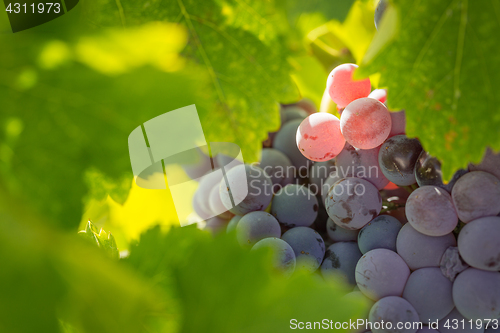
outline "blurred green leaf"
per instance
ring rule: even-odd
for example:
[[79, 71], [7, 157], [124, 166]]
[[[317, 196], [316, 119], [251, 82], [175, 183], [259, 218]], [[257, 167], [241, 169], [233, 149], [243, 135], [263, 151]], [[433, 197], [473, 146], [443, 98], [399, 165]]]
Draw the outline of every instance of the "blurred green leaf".
[[117, 9], [114, 0], [102, 0], [85, 4], [89, 19], [93, 20], [94, 24], [102, 26], [115, 26], [123, 23], [127, 27], [139, 25], [152, 20], [175, 22], [185, 26], [189, 34], [189, 43], [183, 54], [201, 65], [199, 70], [210, 78], [210, 83], [202, 88], [201, 96], [211, 101], [207, 108], [199, 107], [200, 115], [208, 140], [212, 142], [235, 142], [241, 147], [245, 159], [250, 162], [258, 159], [262, 141], [267, 137], [267, 133], [276, 129], [279, 125], [279, 111], [278, 102], [289, 103], [297, 101], [300, 96], [289, 74], [291, 69], [287, 61], [287, 50], [275, 39], [284, 24], [272, 24], [276, 21], [283, 22], [275, 13], [272, 2], [268, 2], [268, 6], [241, 1], [229, 1], [209, 0], [202, 2], [193, 0], [183, 1], [166, 1], [155, 0], [144, 3], [134, 1], [120, 1], [121, 11]]
[[178, 314], [176, 304], [170, 297], [166, 288], [155, 290], [142, 279], [118, 262], [110, 259], [93, 246], [88, 244], [74, 233], [67, 235], [40, 223], [37, 218], [30, 214], [0, 190], [0, 261], [2, 265], [0, 272], [0, 331], [13, 333], [52, 332], [97, 332], [110, 332], [133, 333], [144, 332], [147, 327], [156, 327], [157, 323], [168, 320], [174, 324]]
[[357, 75], [364, 76], [377, 72], [381, 73], [380, 87], [388, 87], [388, 107], [393, 110], [405, 109], [407, 117], [407, 135], [418, 137], [427, 151], [443, 161], [442, 169], [444, 177], [449, 179], [455, 170], [466, 167], [468, 162], [479, 162], [487, 146], [500, 150], [500, 137], [497, 132], [500, 125], [500, 95], [496, 89], [500, 84], [500, 45], [494, 37], [500, 29], [499, 13], [500, 5], [497, 1], [435, 0], [415, 3], [406, 1], [394, 0], [395, 12], [382, 20], [382, 26]]
[[[18, 34], [0, 35], [0, 42], [3, 46], [0, 52], [0, 98], [3, 102], [0, 118], [0, 177], [12, 194], [28, 198], [40, 212], [49, 217], [53, 223], [69, 228], [76, 228], [81, 218], [84, 197], [92, 180], [92, 170], [99, 170], [108, 184], [104, 190], [110, 192], [119, 202], [123, 202], [131, 183], [122, 180], [132, 178], [127, 142], [128, 136], [132, 130], [144, 122], [165, 112], [196, 103], [202, 106], [204, 102], [197, 94], [205, 84], [205, 77], [193, 67], [174, 72], [167, 72], [155, 55], [133, 57], [141, 52], [145, 54], [158, 47], [156, 38], [150, 37], [148, 45], [144, 40], [141, 28], [131, 29], [130, 34], [104, 31], [103, 35], [68, 38], [65, 31], [47, 33], [45, 25]], [[123, 62], [121, 68], [125, 70], [122, 74], [100, 73], [83, 57], [92, 38], [97, 38], [91, 49], [96, 59], [98, 54], [105, 58], [116, 58], [121, 54]], [[76, 9], [47, 25], [58, 28], [57, 22], [61, 22], [62, 27], [72, 27], [70, 18], [65, 17], [77, 14]], [[178, 26], [162, 25], [159, 32], [168, 36], [168, 28], [174, 36], [182, 33]], [[165, 48], [168, 54], [174, 54], [179, 48], [179, 41], [173, 37], [171, 49]], [[140, 51], [122, 46], [125, 37], [132, 46], [136, 40], [141, 47]], [[103, 191], [95, 191], [88, 196], [95, 195], [100, 198], [106, 195]], [[49, 61], [51, 52], [59, 55], [54, 63]], [[53, 49], [64, 50], [65, 58], [58, 53]], [[151, 33], [151, 25], [142, 28]], [[92, 68], [82, 65], [80, 61]], [[163, 42], [168, 45], [168, 39]]]
[[334, 19], [342, 22], [347, 16], [348, 12], [355, 0], [332, 0], [328, 1], [318, 0], [310, 0], [306, 1], [296, 0], [283, 0], [286, 6], [289, 18], [292, 22], [302, 15], [310, 13], [319, 13], [324, 16], [326, 20], [330, 20]]
[[237, 332], [241, 333], [266, 332], [284, 332], [290, 330], [290, 320], [294, 318], [300, 321], [320, 321], [326, 318], [334, 321], [343, 321], [358, 317], [366, 308], [366, 304], [340, 299], [346, 291], [341, 284], [337, 286], [325, 283], [321, 277], [300, 272], [288, 279], [273, 271], [271, 267], [271, 258], [267, 252], [250, 252], [237, 244], [233, 234], [222, 234], [214, 239], [207, 233], [191, 227], [173, 228], [166, 234], [161, 234], [159, 228], [152, 229], [141, 236], [139, 244], [131, 249], [129, 264], [157, 285], [170, 289], [176, 290], [180, 306], [185, 315], [180, 323], [180, 332]]

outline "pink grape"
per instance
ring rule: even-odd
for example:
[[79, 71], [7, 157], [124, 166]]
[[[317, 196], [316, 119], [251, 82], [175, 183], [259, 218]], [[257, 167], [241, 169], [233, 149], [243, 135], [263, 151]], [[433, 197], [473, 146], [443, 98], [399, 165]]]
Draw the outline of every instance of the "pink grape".
[[348, 105], [341, 114], [340, 125], [341, 131], [346, 141], [356, 148], [363, 149], [371, 149], [380, 146], [388, 137], [391, 130], [392, 123], [391, 116], [385, 105], [374, 99], [370, 98], [359, 98]]
[[368, 78], [361, 80], [353, 80], [353, 74], [358, 65], [348, 63], [340, 65], [333, 69], [329, 75], [327, 82], [327, 89], [331, 98], [337, 105], [337, 107], [344, 107], [356, 99], [366, 97], [370, 94], [371, 88], [370, 80]]
[[406, 126], [406, 119], [405, 112], [406, 111], [403, 110], [396, 112], [390, 112], [390, 113], [392, 124], [391, 130], [389, 136], [390, 137], [398, 135], [405, 134]]
[[336, 116], [326, 113], [315, 113], [303, 120], [297, 130], [296, 141], [300, 152], [308, 159], [319, 162], [330, 160], [339, 154], [342, 150], [345, 144], [345, 140], [340, 131], [340, 121]]
[[387, 100], [387, 90], [385, 89], [375, 89], [367, 96], [370, 98], [372, 98], [377, 100], [382, 103], [385, 103]]

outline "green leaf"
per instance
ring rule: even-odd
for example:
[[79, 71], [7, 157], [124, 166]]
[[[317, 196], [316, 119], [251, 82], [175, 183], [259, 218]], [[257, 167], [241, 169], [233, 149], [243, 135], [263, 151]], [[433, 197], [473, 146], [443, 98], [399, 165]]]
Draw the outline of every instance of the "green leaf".
[[[0, 36], [0, 98], [3, 102], [0, 117], [0, 177], [13, 195], [26, 198], [43, 214], [51, 218], [51, 222], [67, 228], [76, 228], [81, 218], [84, 197], [95, 178], [95, 170], [99, 170], [108, 184], [105, 189], [122, 203], [130, 186], [132, 176], [127, 141], [130, 132], [144, 122], [165, 112], [196, 103], [200, 105], [204, 103], [197, 95], [207, 81], [194, 67], [172, 72], [157, 58], [158, 44], [150, 24], [121, 32], [105, 30], [101, 34], [79, 37], [78, 32], [70, 38], [65, 34], [77, 28], [70, 23], [78, 19], [76, 9], [54, 21], [18, 34], [4, 34]], [[176, 59], [175, 50], [180, 50], [178, 35], [182, 38], [182, 30], [178, 26], [155, 24], [157, 36], [166, 36], [163, 54], [170, 59]], [[115, 59], [121, 56], [121, 71], [101, 73], [92, 61]], [[107, 193], [97, 191], [89, 194], [102, 199]], [[141, 45], [140, 49], [126, 47], [127, 43]], [[106, 45], [114, 46], [107, 50]]]
[[210, 78], [209, 84], [202, 88], [201, 95], [211, 102], [207, 108], [198, 106], [208, 141], [236, 142], [241, 148], [245, 158], [249, 163], [258, 159], [261, 143], [267, 137], [267, 133], [276, 129], [279, 125], [279, 113], [278, 102], [289, 103], [297, 101], [300, 97], [290, 75], [291, 68], [286, 59], [287, 52], [276, 39], [277, 35], [276, 29], [282, 28], [282, 24], [274, 24], [275, 18], [269, 14], [275, 12], [266, 8], [274, 6], [271, 1], [268, 6], [251, 4], [244, 1], [227, 1], [209, 0], [201, 2], [193, 0], [165, 1], [155, 0], [144, 3], [126, 0], [120, 2], [122, 9], [119, 14], [109, 15], [110, 10], [117, 12], [115, 2], [110, 0], [103, 0], [93, 3], [86, 3], [89, 18], [95, 24], [113, 26], [123, 23], [127, 26], [139, 25], [152, 20], [175, 22], [184, 25], [189, 34], [189, 43], [183, 54], [201, 65], [199, 70]]
[[324, 16], [326, 20], [330, 20], [334, 19], [339, 21], [343, 21], [347, 16], [348, 12], [355, 0], [330, 1], [312, 0], [307, 1], [293, 0], [284, 1], [286, 4], [288, 15], [293, 22], [300, 16], [304, 14], [311, 13], [320, 13]]
[[33, 332], [48, 333], [63, 331], [68, 332], [136, 333], [145, 331], [145, 327], [154, 327], [167, 318], [173, 324], [179, 312], [175, 302], [166, 288], [156, 289], [124, 265], [115, 260], [111, 260], [95, 247], [81, 239], [76, 233], [66, 234], [40, 222], [26, 207], [14, 201], [0, 188], [0, 261], [2, 265], [0, 272], [0, 332], [29, 333]]
[[376, 36], [373, 44], [356, 75], [365, 76], [377, 72], [381, 73], [380, 87], [388, 87], [388, 107], [393, 110], [405, 109], [407, 117], [407, 135], [419, 138], [426, 150], [441, 160], [444, 177], [449, 180], [455, 170], [466, 167], [468, 162], [479, 162], [487, 146], [500, 150], [500, 137], [497, 132], [500, 125], [500, 95], [497, 91], [500, 81], [500, 45], [494, 37], [500, 29], [500, 5], [497, 1], [438, 0], [413, 2], [394, 0], [394, 13], [383, 20], [381, 29], [377, 34], [389, 36], [389, 40]]
[[233, 234], [222, 234], [214, 239], [208, 233], [189, 226], [182, 228], [172, 228], [167, 234], [162, 235], [159, 228], [152, 229], [141, 236], [139, 244], [131, 249], [129, 264], [160, 286], [177, 290], [177, 295], [184, 315], [180, 323], [181, 332], [279, 332], [288, 331], [290, 327], [290, 320], [294, 318], [300, 321], [320, 321], [326, 318], [334, 321], [343, 321], [360, 316], [366, 308], [366, 304], [340, 299], [346, 291], [341, 283], [334, 285], [325, 283], [321, 277], [300, 272], [288, 279], [272, 270], [270, 252], [251, 252], [238, 246]]

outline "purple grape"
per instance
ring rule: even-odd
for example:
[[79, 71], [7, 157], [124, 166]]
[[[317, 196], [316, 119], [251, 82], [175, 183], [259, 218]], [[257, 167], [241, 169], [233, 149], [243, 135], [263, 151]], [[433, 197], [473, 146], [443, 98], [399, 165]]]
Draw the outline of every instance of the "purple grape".
[[500, 212], [500, 180], [491, 174], [483, 171], [474, 171], [466, 174], [459, 179], [453, 188], [452, 193], [453, 202], [460, 220], [466, 223], [481, 217], [498, 215]]
[[227, 209], [222, 202], [220, 197], [219, 190], [219, 186], [215, 185], [210, 192], [208, 199], [210, 209], [212, 213], [225, 219], [229, 219], [233, 217], [235, 215], [230, 212]]
[[[194, 196], [194, 199], [202, 212], [204, 212], [205, 216], [210, 217], [217, 214], [213, 214], [209, 205], [209, 198], [211, 190], [218, 185], [223, 177], [223, 174], [220, 172], [212, 172], [207, 174], [200, 179], [199, 184]], [[201, 214], [200, 217], [205, 218]]]
[[324, 260], [321, 266], [321, 272], [323, 277], [328, 280], [336, 276], [340, 276], [347, 282], [352, 285], [356, 284], [355, 277], [355, 271], [356, 265], [362, 254], [359, 250], [356, 243], [352, 242], [339, 242], [331, 245], [326, 251]]
[[442, 274], [446, 277], [452, 282], [454, 281], [457, 275], [466, 269], [470, 267], [469, 265], [464, 262], [459, 253], [458, 247], [451, 246], [446, 249], [443, 255], [440, 262], [440, 267]]
[[289, 184], [278, 191], [274, 197], [271, 208], [271, 212], [277, 219], [281, 223], [288, 227], [304, 226], [306, 227], [311, 225], [315, 220], [318, 214], [319, 205], [316, 197], [307, 187], [294, 184]]
[[402, 296], [416, 309], [420, 319], [424, 322], [439, 320], [445, 317], [454, 307], [452, 292], [452, 282], [442, 275], [440, 268], [431, 267], [429, 268], [422, 268], [413, 272], [408, 279]]
[[352, 230], [343, 228], [334, 223], [330, 218], [328, 218], [327, 225], [327, 233], [330, 239], [335, 242], [340, 242], [357, 241], [359, 230]]
[[357, 178], [361, 178], [369, 181], [379, 190], [383, 189], [389, 182], [380, 169], [378, 161], [378, 156], [380, 147], [366, 150], [353, 148], [350, 144], [346, 143], [345, 147], [336, 158], [336, 162], [337, 170], [345, 177], [349, 175]]
[[363, 227], [359, 232], [357, 241], [360, 251], [364, 254], [371, 250], [379, 248], [384, 248], [396, 252], [396, 240], [399, 232], [403, 225], [394, 217], [387, 215], [380, 215]]
[[273, 267], [278, 270], [282, 272], [286, 277], [290, 276], [294, 272], [296, 264], [296, 259], [293, 250], [288, 243], [278, 238], [266, 238], [259, 241], [252, 247], [252, 251], [264, 248], [272, 249], [271, 250], [273, 253]]
[[405, 112], [403, 109], [402, 111], [394, 112], [390, 112], [392, 123], [391, 132], [390, 130], [389, 138], [398, 135], [403, 135], [405, 134], [406, 126], [406, 119]]
[[496, 319], [500, 317], [500, 273], [469, 268], [458, 275], [453, 285], [453, 298], [455, 305], [458, 310], [465, 318], [474, 320], [481, 319]]
[[242, 218], [242, 216], [236, 215], [232, 217], [227, 226], [226, 231], [228, 233], [235, 231], [240, 219]]
[[330, 218], [338, 225], [348, 229], [360, 229], [377, 216], [382, 208], [382, 200], [380, 194], [375, 186], [366, 180], [352, 177], [348, 177], [338, 181], [331, 187], [325, 202], [325, 207]]
[[[416, 310], [410, 303], [401, 297], [393, 296], [389, 296], [381, 299], [375, 303], [370, 311], [369, 318], [370, 322], [373, 324], [372, 333], [415, 333], [420, 327], [419, 318]], [[402, 323], [406, 328], [398, 329], [397, 326]], [[380, 329], [376, 328], [375, 323], [380, 323]], [[392, 329], [388, 329], [389, 323]], [[383, 328], [385, 329], [382, 329], [382, 322], [384, 323]]]
[[444, 184], [442, 177], [441, 164], [438, 159], [429, 155], [426, 151], [422, 151], [417, 161], [415, 168], [415, 174], [416, 180], [418, 185], [422, 187], [428, 185], [436, 186], [444, 189], [448, 192], [451, 193], [453, 187], [457, 180], [469, 171], [463, 170], [458, 170], [454, 175], [449, 183]]
[[282, 239], [288, 243], [292, 248], [295, 254], [297, 267], [311, 273], [317, 270], [320, 266], [325, 255], [325, 244], [322, 238], [317, 231], [307, 227], [297, 227], [287, 231], [282, 235]]
[[376, 249], [368, 252], [360, 258], [357, 264], [355, 276], [357, 284], [361, 291], [370, 299], [377, 300], [387, 296], [401, 296], [403, 292], [406, 282], [410, 274], [410, 270], [402, 258], [396, 253], [386, 249]]
[[271, 179], [274, 185], [283, 185], [283, 183], [289, 176], [293, 177], [294, 171], [292, 164], [290, 160], [285, 154], [280, 151], [276, 149], [270, 148], [264, 148], [262, 150], [260, 163], [258, 165]]
[[476, 268], [491, 271], [500, 271], [500, 217], [494, 216], [490, 216], [477, 219], [468, 223], [461, 230], [458, 239], [458, 249], [461, 256], [467, 264]]
[[476, 165], [472, 164], [469, 165], [469, 171], [482, 171], [487, 172], [491, 174], [500, 179], [500, 153], [494, 153], [490, 147], [488, 147], [482, 160], [480, 164]]
[[386, 140], [382, 145], [379, 152], [378, 159], [380, 167], [383, 173], [388, 180], [399, 186], [406, 186], [414, 184], [416, 182], [414, 170], [417, 160], [423, 148], [418, 140], [409, 138], [404, 135], [397, 135]]
[[301, 119], [296, 119], [288, 122], [284, 125], [276, 135], [273, 142], [273, 148], [277, 149], [286, 155], [291, 161], [293, 165], [297, 170], [298, 174], [303, 177], [307, 174], [309, 165], [312, 165], [312, 162], [307, 159], [299, 150], [296, 143], [296, 136], [297, 130], [299, 126], [302, 121]]
[[[260, 168], [252, 165], [245, 164], [236, 166], [227, 172], [224, 178], [220, 182], [219, 188], [221, 200], [225, 207], [235, 215], [244, 215], [252, 211], [258, 211], [266, 209], [271, 201], [273, 195], [271, 178]], [[233, 208], [233, 201], [235, 205]]]
[[449, 246], [456, 246], [456, 241], [455, 236], [451, 233], [443, 236], [435, 237], [425, 235], [418, 232], [407, 222], [401, 229], [398, 235], [396, 243], [397, 252], [404, 260], [409, 267], [413, 270], [426, 267], [439, 267], [441, 258]]
[[471, 324], [466, 318], [462, 316], [458, 310], [455, 307], [451, 312], [438, 322], [438, 326], [439, 332], [444, 333], [483, 333], [485, 328], [481, 325], [478, 329], [474, 322], [471, 327]]
[[322, 193], [322, 189], [324, 184], [331, 174], [336, 172], [335, 159], [323, 162], [317, 162], [312, 165], [310, 169], [309, 179], [310, 183], [309, 187], [313, 193], [317, 194], [317, 195]]
[[254, 211], [256, 212], [251, 212], [243, 216], [239, 221], [236, 227], [237, 239], [240, 245], [245, 246], [251, 246], [260, 240], [269, 237], [281, 237], [281, 229], [277, 220], [269, 213], [260, 211]]
[[217, 216], [210, 218], [206, 220], [205, 229], [210, 231], [213, 235], [217, 234], [223, 231], [226, 227], [228, 223], [228, 220]]
[[333, 185], [338, 181], [344, 178], [338, 171], [335, 171], [330, 174], [323, 184], [321, 191], [322, 202], [324, 203], [328, 194], [328, 193]]
[[458, 223], [458, 218], [453, 205], [452, 199], [449, 193], [439, 187], [431, 186], [424, 186], [413, 191], [407, 200], [405, 210], [408, 221], [417, 231], [430, 236], [443, 236], [453, 231]]

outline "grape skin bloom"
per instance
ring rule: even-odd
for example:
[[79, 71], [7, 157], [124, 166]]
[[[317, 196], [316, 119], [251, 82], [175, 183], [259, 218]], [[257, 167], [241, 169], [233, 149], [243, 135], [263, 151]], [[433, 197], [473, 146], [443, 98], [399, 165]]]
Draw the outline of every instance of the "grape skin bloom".
[[[392, 323], [392, 329], [387, 329], [385, 325], [384, 329], [377, 329], [373, 326], [372, 333], [416, 333], [419, 327], [414, 327], [414, 323], [419, 322], [419, 318], [416, 310], [410, 303], [401, 297], [394, 296], [390, 296], [381, 299], [375, 303], [370, 311], [369, 318], [370, 322], [374, 323], [377, 322]], [[411, 323], [410, 328], [396, 329], [398, 323]]]
[[357, 241], [361, 252], [364, 254], [371, 250], [378, 248], [384, 248], [396, 252], [396, 242], [398, 234], [402, 226], [399, 220], [389, 215], [380, 215], [363, 227], [359, 232]]
[[495, 319], [500, 318], [500, 273], [496, 272], [486, 271], [473, 268], [469, 268], [458, 275], [453, 285], [453, 298], [455, 305], [458, 310], [465, 318], [474, 320]]
[[347, 282], [352, 285], [356, 284], [355, 272], [357, 264], [362, 255], [356, 243], [354, 242], [337, 242], [328, 247], [325, 256], [325, 258], [321, 266], [321, 271], [322, 275], [326, 280], [334, 278], [336, 276], [340, 276]]
[[339, 172], [345, 176], [350, 175], [354, 177], [361, 178], [368, 180], [380, 190], [384, 188], [390, 181], [385, 177], [380, 168], [378, 161], [378, 157], [380, 146], [372, 149], [356, 149], [347, 143], [344, 148], [335, 159], [338, 172]]
[[491, 271], [500, 271], [500, 217], [494, 216], [489, 217], [484, 217], [470, 222], [463, 227], [458, 238], [458, 249], [465, 262], [471, 266], [479, 269]]
[[297, 130], [296, 137], [296, 141], [298, 149], [304, 156], [310, 160], [320, 162], [330, 160], [339, 154], [342, 150], [345, 144], [345, 140], [340, 130], [340, 120], [334, 115], [326, 113], [315, 113], [303, 120]]
[[366, 180], [351, 177], [347, 177], [336, 182], [331, 188], [325, 202], [325, 207], [330, 218], [338, 225], [347, 229], [360, 229], [373, 219], [380, 213], [382, 206], [382, 200], [379, 192], [375, 186]]
[[401, 296], [407, 281], [410, 275], [410, 270], [402, 258], [395, 252], [385, 249], [376, 249], [370, 251], [363, 255], [356, 265], [355, 274], [356, 282], [361, 292], [371, 299], [376, 301], [387, 296]]
[[414, 270], [425, 267], [439, 267], [441, 259], [446, 250], [451, 246], [456, 246], [456, 241], [455, 236], [451, 233], [440, 237], [436, 237], [425, 235], [417, 231], [407, 222], [401, 229], [398, 235], [396, 243], [397, 252], [412, 270]]
[[277, 192], [272, 202], [271, 211], [272, 215], [275, 216], [278, 221], [286, 226], [291, 227], [301, 226], [308, 227], [314, 222], [318, 214], [319, 206], [316, 196], [305, 186], [294, 184], [288, 184]]
[[380, 146], [388, 137], [392, 126], [392, 122], [390, 114], [385, 105], [374, 99], [370, 98], [360, 98], [348, 104], [342, 113], [340, 120], [340, 126], [342, 134], [347, 142], [356, 148], [365, 149], [371, 149]]
[[452, 190], [452, 197], [459, 219], [466, 223], [481, 217], [498, 215], [500, 212], [500, 180], [493, 175], [483, 171], [473, 171], [462, 176], [455, 184]]
[[254, 211], [256, 212], [251, 212], [243, 216], [239, 221], [236, 227], [236, 234], [239, 244], [243, 246], [251, 246], [262, 239], [270, 237], [281, 237], [281, 229], [279, 223], [273, 216], [266, 212], [260, 211]]
[[310, 273], [311, 273], [317, 270], [321, 264], [325, 255], [325, 244], [318, 232], [313, 229], [306, 227], [297, 227], [289, 230], [282, 235], [281, 239], [287, 242], [292, 248], [295, 254], [296, 260], [297, 268], [301, 268]]
[[450, 194], [443, 189], [435, 186], [424, 186], [413, 191], [407, 200], [405, 211], [409, 222], [416, 230], [426, 235], [433, 236], [442, 236], [448, 234], [454, 230], [458, 223], [458, 218]]
[[454, 307], [452, 292], [452, 282], [442, 275], [440, 268], [432, 267], [428, 268], [422, 268], [415, 271], [411, 274], [407, 282], [402, 296], [416, 309], [421, 321], [426, 322], [440, 320], [446, 316]]
[[350, 103], [356, 99], [366, 97], [370, 94], [371, 88], [371, 84], [369, 78], [361, 80], [353, 80], [353, 75], [358, 66], [354, 64], [346, 63], [347, 64], [342, 64], [334, 68], [329, 75], [326, 86], [331, 99], [341, 108], [345, 107]]
[[273, 254], [273, 267], [284, 274], [285, 277], [289, 277], [295, 270], [296, 264], [296, 260], [295, 255], [293, 250], [288, 243], [279, 238], [264, 238], [256, 243], [252, 248], [252, 251], [257, 250], [263, 248], [267, 248], [271, 250]]

